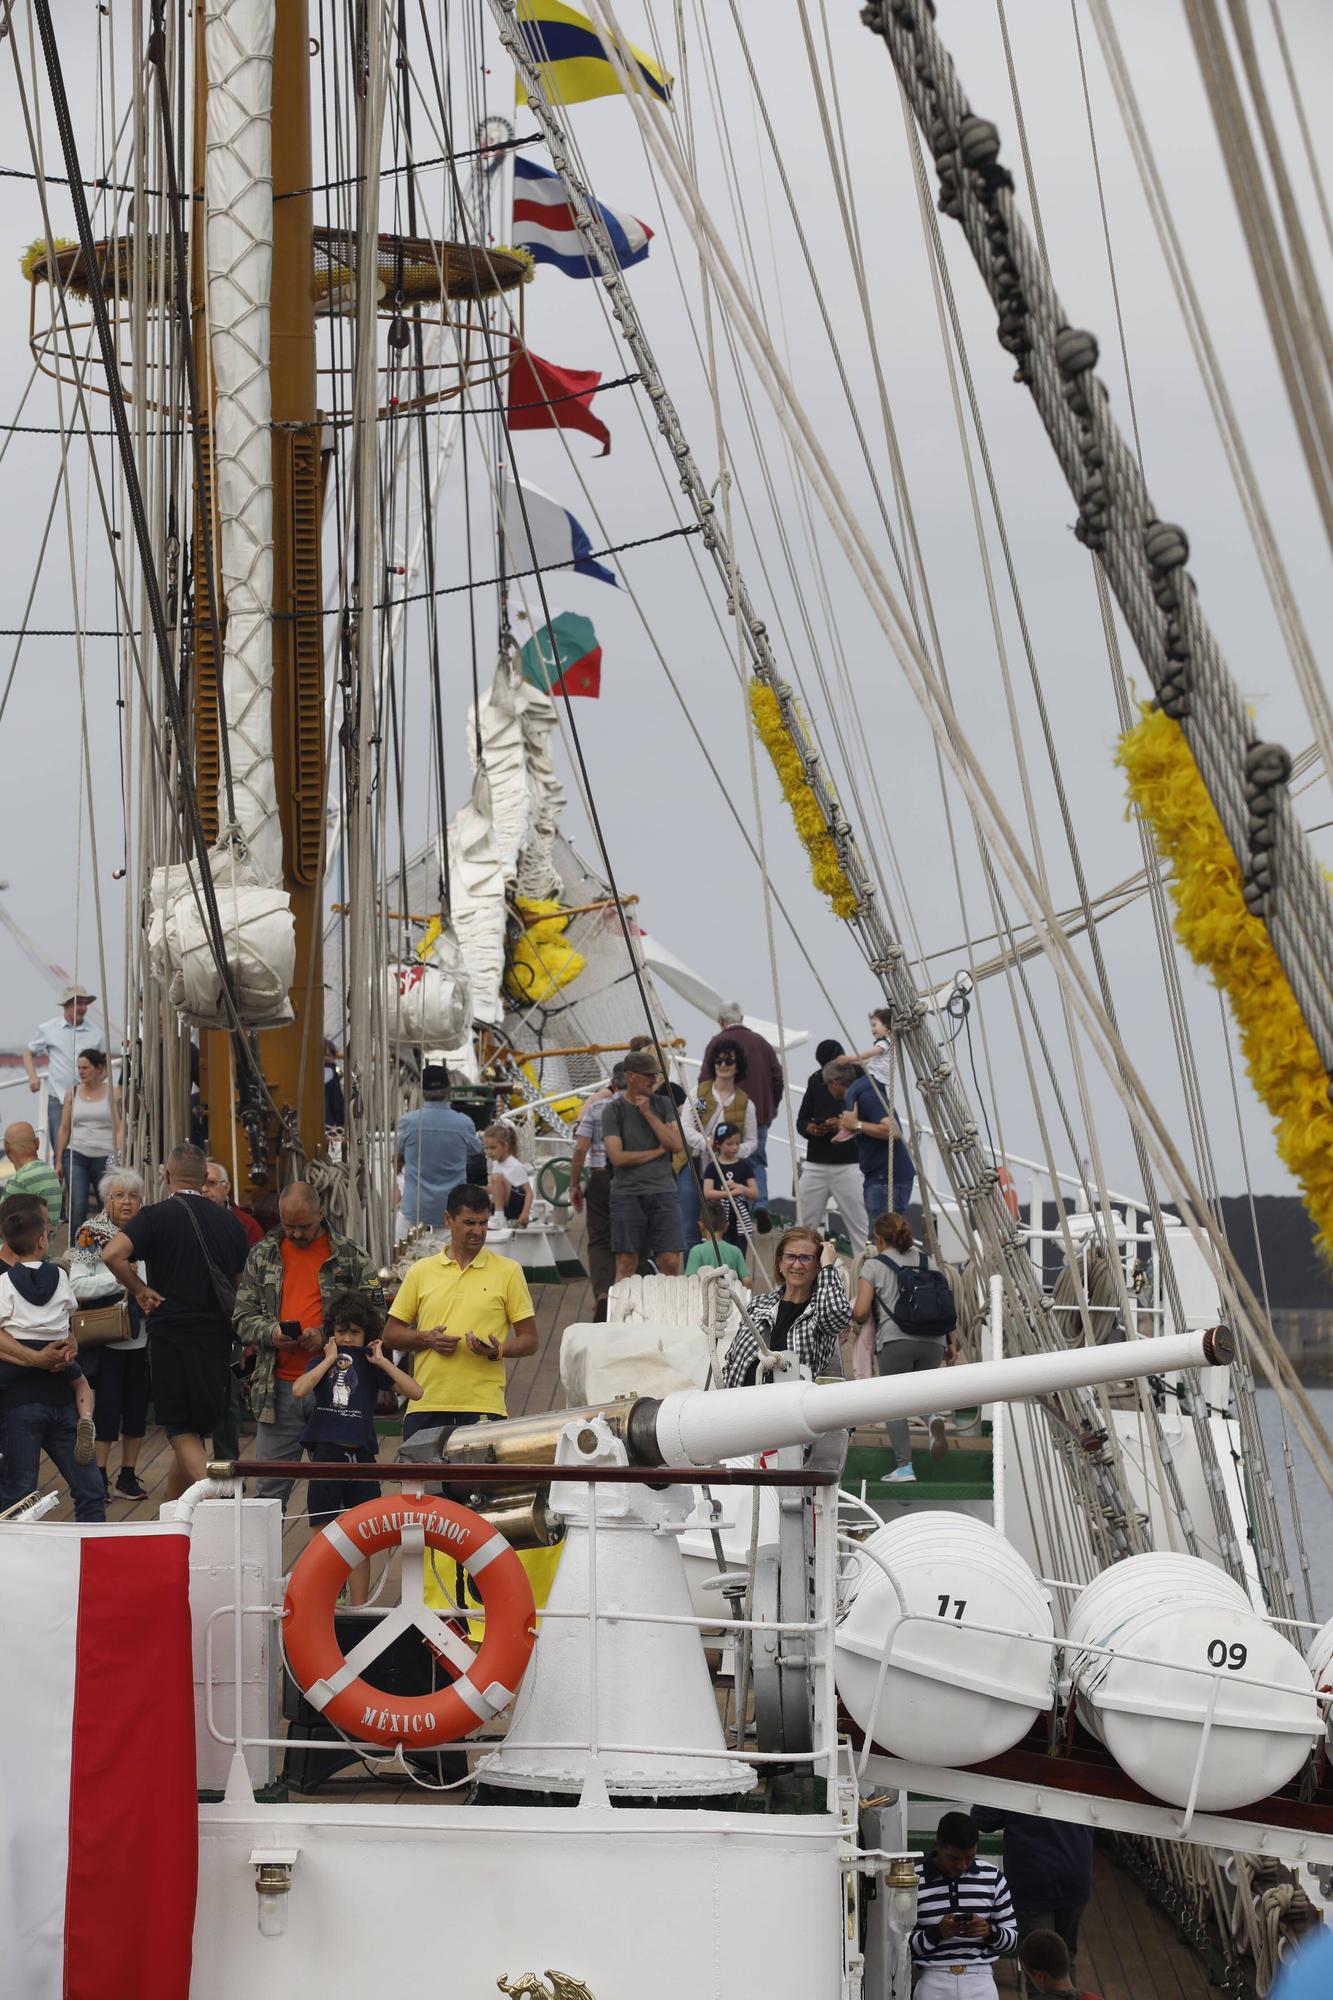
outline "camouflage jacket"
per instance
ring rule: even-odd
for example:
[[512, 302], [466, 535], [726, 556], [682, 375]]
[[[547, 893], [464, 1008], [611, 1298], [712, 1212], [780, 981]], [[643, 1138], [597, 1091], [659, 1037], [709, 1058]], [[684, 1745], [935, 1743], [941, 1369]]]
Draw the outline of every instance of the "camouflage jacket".
[[[277, 1414], [275, 1389], [277, 1354], [273, 1342], [279, 1323], [283, 1284], [282, 1233], [277, 1228], [251, 1249], [238, 1286], [234, 1327], [242, 1346], [256, 1350], [256, 1363], [249, 1387], [250, 1408], [259, 1422], [272, 1422]], [[384, 1304], [376, 1268], [368, 1255], [350, 1240], [328, 1231], [332, 1252], [319, 1271], [320, 1292], [326, 1310], [333, 1297], [344, 1291], [368, 1292], [384, 1316]]]

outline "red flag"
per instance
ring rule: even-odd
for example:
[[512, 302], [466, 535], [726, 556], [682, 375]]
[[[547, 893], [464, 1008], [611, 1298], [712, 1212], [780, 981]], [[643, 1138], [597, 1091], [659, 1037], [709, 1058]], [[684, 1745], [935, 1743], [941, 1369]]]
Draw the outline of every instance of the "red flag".
[[508, 424], [510, 431], [550, 428], [571, 428], [585, 432], [602, 443], [601, 457], [609, 453], [611, 442], [609, 429], [591, 412], [591, 400], [601, 380], [600, 371], [571, 370], [551, 363], [520, 347], [515, 339], [509, 381]]

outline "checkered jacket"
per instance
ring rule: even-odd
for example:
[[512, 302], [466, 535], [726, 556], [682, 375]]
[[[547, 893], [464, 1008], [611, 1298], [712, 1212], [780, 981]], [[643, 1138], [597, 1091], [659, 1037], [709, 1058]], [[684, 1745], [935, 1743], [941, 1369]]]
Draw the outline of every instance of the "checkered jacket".
[[[787, 1350], [815, 1376], [831, 1373], [840, 1341], [851, 1323], [850, 1303], [840, 1270], [834, 1265], [820, 1268], [809, 1303], [786, 1331]], [[750, 1325], [743, 1323], [727, 1354], [723, 1374], [723, 1387], [742, 1387], [751, 1375], [759, 1350]], [[783, 1295], [782, 1287], [755, 1296], [748, 1313], [766, 1346], [772, 1347], [771, 1337]]]

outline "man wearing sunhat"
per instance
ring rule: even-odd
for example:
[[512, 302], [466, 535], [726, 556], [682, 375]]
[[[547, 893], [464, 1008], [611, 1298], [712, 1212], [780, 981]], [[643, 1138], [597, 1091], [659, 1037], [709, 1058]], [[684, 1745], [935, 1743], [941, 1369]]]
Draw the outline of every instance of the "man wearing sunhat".
[[77, 1055], [86, 1048], [105, 1048], [103, 1028], [88, 1013], [97, 996], [77, 981], [66, 986], [61, 995], [61, 1012], [42, 1022], [22, 1056], [31, 1092], [37, 1093], [43, 1085], [34, 1059], [46, 1056], [47, 1114], [51, 1164], [56, 1166], [56, 1146], [65, 1095], [75, 1083]]

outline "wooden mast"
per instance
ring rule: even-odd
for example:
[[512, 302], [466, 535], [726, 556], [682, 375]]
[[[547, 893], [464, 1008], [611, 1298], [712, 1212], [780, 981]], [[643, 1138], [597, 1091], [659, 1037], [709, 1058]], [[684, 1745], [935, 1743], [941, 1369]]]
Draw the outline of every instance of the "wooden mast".
[[[321, 560], [322, 478], [315, 345], [310, 46], [307, 0], [279, 0], [276, 10], [272, 100], [273, 252], [270, 347], [274, 492], [273, 742], [283, 846], [283, 881], [295, 915], [296, 971], [291, 997], [296, 1020], [288, 1027], [260, 1034], [257, 1047], [269, 1090], [280, 1110], [297, 1118], [302, 1150], [311, 1158], [324, 1147], [324, 990], [322, 952], [325, 776], [323, 731], [324, 643]], [[271, 1118], [266, 1164], [256, 1176], [250, 1146], [237, 1114], [237, 1068], [229, 1035], [212, 1031], [202, 1037], [201, 1092], [207, 1117], [209, 1152], [232, 1168], [238, 1199], [281, 1184], [295, 1175]], [[218, 834], [219, 779], [217, 681], [220, 668], [201, 608], [206, 602], [200, 571], [204, 550], [196, 533], [196, 764], [208, 838]], [[203, 46], [204, 6], [196, 3], [195, 188], [202, 192], [207, 88]], [[196, 230], [193, 278], [194, 335], [201, 383], [208, 383], [202, 230]], [[215, 507], [201, 507], [196, 494], [195, 523], [215, 520]]]

